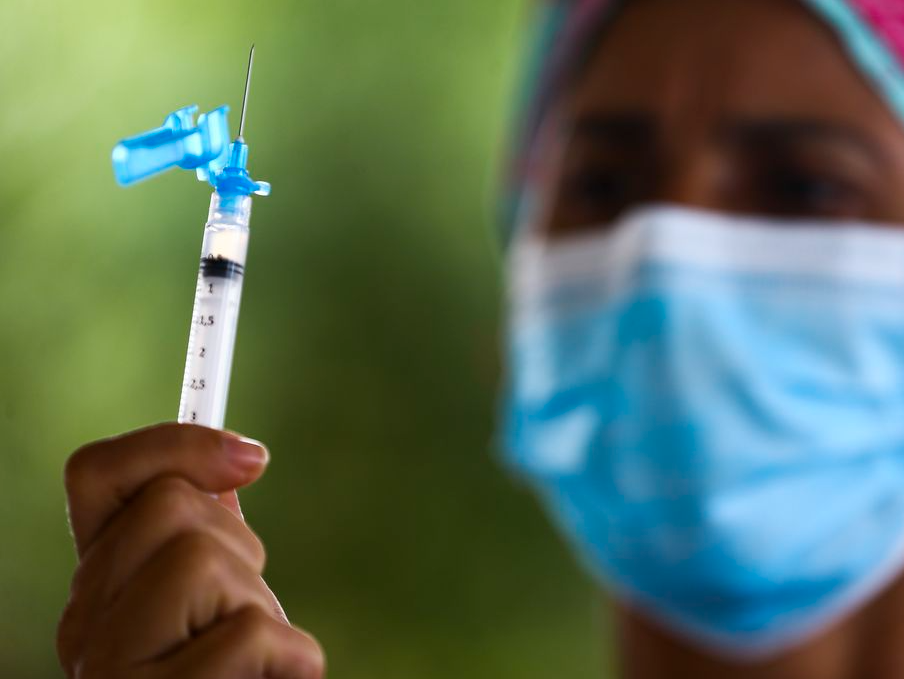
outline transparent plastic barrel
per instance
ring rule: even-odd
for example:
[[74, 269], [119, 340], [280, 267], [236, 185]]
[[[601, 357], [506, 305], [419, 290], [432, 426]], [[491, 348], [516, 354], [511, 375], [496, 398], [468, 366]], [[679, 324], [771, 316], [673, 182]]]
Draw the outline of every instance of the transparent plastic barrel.
[[224, 199], [215, 192], [212, 197], [208, 221], [205, 227], [197, 286], [192, 317], [178, 419], [182, 423], [193, 423], [220, 429], [224, 425], [249, 237], [251, 197], [244, 197]]

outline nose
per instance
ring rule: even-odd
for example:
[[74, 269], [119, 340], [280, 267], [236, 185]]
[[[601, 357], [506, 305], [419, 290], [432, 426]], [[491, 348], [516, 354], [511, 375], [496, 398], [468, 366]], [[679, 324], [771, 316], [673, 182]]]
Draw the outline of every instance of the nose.
[[694, 149], [686, 152], [666, 164], [657, 191], [657, 201], [697, 208], [718, 211], [732, 211], [732, 205], [726, 190], [725, 171], [724, 164], [715, 152], [705, 149]]

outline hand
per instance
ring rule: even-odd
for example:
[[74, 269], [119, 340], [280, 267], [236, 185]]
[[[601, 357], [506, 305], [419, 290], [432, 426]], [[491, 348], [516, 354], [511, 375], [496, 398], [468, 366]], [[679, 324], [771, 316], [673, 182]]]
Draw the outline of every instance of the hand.
[[280, 606], [261, 577], [265, 559], [264, 547], [242, 519], [234, 490], [258, 479], [265, 467], [269, 456], [261, 444], [227, 433], [195, 426], [168, 424], [88, 445], [78, 450], [67, 463], [65, 476], [70, 519], [79, 560], [68, 602], [58, 629], [57, 651], [68, 679], [320, 679], [324, 672], [324, 657], [315, 639], [288, 624]]

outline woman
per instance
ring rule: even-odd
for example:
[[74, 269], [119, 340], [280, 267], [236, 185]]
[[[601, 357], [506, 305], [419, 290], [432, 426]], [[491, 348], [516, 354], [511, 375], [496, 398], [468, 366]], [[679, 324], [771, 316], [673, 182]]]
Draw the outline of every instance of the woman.
[[[546, 16], [542, 66], [526, 123], [508, 248], [511, 292], [509, 390], [503, 422], [510, 465], [534, 484], [587, 567], [615, 595], [624, 675], [631, 678], [879, 679], [904, 676], [904, 388], [904, 222], [904, 19], [900, 0], [628, 0], [618, 3], [586, 0], [552, 6]], [[83, 447], [66, 467], [70, 514], [80, 562], [59, 634], [59, 653], [69, 676], [83, 678], [322, 677], [324, 657], [311, 637], [289, 625], [261, 579], [263, 549], [242, 520], [233, 490], [259, 478], [267, 452], [254, 442], [205, 429], [167, 425]]]

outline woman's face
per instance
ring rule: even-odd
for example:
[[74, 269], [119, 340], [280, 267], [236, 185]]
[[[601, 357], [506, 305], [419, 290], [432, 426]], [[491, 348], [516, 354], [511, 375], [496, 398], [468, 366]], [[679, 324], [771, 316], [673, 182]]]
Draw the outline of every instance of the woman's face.
[[561, 101], [556, 114], [564, 146], [547, 184], [552, 188], [544, 229], [555, 236], [609, 223], [625, 210], [642, 203], [665, 202], [735, 213], [904, 223], [904, 127], [850, 62], [836, 36], [796, 0], [631, 0], [608, 30], [575, 86]]

